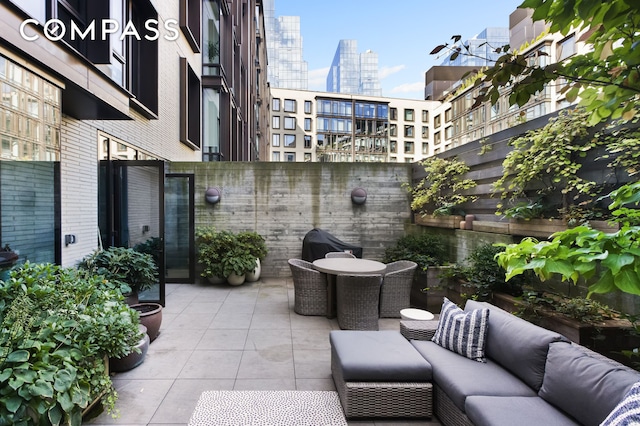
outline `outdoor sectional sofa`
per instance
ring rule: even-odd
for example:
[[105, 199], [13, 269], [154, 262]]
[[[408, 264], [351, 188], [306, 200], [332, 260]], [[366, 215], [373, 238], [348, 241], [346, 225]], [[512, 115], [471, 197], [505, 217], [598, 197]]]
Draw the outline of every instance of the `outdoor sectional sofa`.
[[[571, 342], [561, 335], [534, 325], [485, 302], [467, 301], [462, 315], [487, 311], [483, 362], [468, 358], [431, 341], [434, 330], [413, 329], [412, 323], [401, 323], [402, 334], [411, 340], [397, 338], [400, 333], [392, 331], [332, 331], [330, 337], [332, 349], [332, 373], [347, 417], [376, 417], [375, 411], [368, 411], [363, 405], [373, 407], [385, 400], [384, 392], [373, 397], [368, 393], [356, 393], [369, 388], [392, 388], [395, 381], [399, 387], [431, 384], [433, 388], [432, 405], [435, 416], [445, 425], [527, 426], [540, 425], [600, 425], [622, 401], [630, 399], [630, 392], [639, 392], [640, 373]], [[416, 410], [412, 405], [425, 403], [423, 399], [407, 399], [387, 416], [423, 416], [425, 411]], [[634, 397], [640, 411], [640, 394]]]

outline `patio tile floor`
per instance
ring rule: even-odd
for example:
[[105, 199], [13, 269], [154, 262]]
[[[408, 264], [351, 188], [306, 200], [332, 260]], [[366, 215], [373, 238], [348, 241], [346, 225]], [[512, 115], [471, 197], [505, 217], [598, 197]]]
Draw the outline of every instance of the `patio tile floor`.
[[[294, 291], [291, 278], [264, 278], [257, 282], [235, 287], [224, 285], [166, 284], [166, 304], [159, 336], [150, 346], [144, 363], [133, 370], [113, 376], [113, 381], [119, 396], [116, 406], [120, 416], [114, 419], [106, 413], [84, 423], [88, 425], [187, 425], [201, 392], [209, 390], [335, 390], [330, 370], [330, 348], [328, 334], [330, 330], [339, 328], [335, 319], [297, 315], [293, 310]], [[377, 426], [405, 425], [441, 425], [436, 419], [431, 421], [421, 420], [385, 420], [349, 421], [349, 425]], [[399, 319], [380, 319], [380, 329], [399, 329]]]

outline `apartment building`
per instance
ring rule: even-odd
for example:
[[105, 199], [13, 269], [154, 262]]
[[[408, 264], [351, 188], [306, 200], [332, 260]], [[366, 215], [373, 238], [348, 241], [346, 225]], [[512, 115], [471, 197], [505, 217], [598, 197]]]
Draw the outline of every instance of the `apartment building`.
[[[445, 119], [448, 124], [450, 147], [461, 145], [484, 137], [521, 123], [552, 113], [570, 105], [561, 92], [566, 82], [560, 81], [547, 85], [544, 90], [533, 97], [524, 106], [509, 105], [509, 89], [504, 89], [503, 94], [494, 106], [487, 102], [474, 107], [475, 99], [482, 87], [474, 87], [476, 75], [457, 82], [447, 91], [443, 91], [440, 99], [448, 101], [452, 107]], [[530, 64], [544, 65], [564, 60], [588, 47], [578, 41], [582, 32], [573, 32], [565, 36], [558, 33], [550, 33], [542, 21], [535, 22], [531, 20], [532, 9], [517, 9], [510, 16], [510, 46], [527, 57]]]
[[271, 88], [271, 140], [268, 147], [270, 161], [327, 162], [414, 162], [440, 151], [446, 144], [444, 116], [447, 104], [441, 102], [356, 95]]
[[[256, 160], [261, 137], [267, 134], [269, 98], [266, 82], [266, 60], [261, 2], [206, 0], [122, 0], [69, 2], [65, 0], [11, 1], [0, 3], [0, 86], [2, 90], [0, 136], [0, 245], [18, 253], [20, 261], [49, 262], [70, 266], [101, 245], [133, 246], [165, 237], [167, 259], [184, 251], [176, 236], [186, 235], [184, 213], [188, 196], [190, 176], [168, 176], [165, 165], [172, 161], [202, 161], [203, 155], [216, 154], [219, 160]], [[162, 299], [161, 284], [155, 296]]]

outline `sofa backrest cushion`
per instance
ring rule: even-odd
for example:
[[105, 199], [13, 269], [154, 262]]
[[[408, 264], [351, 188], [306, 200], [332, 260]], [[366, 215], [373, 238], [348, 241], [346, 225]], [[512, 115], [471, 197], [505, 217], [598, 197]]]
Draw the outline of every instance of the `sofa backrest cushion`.
[[443, 303], [437, 328], [432, 341], [441, 346], [475, 361], [485, 362], [485, 342], [486, 338], [489, 313], [489, 309], [484, 308], [470, 311], [464, 311], [445, 297]]
[[535, 390], [539, 390], [542, 383], [549, 344], [558, 341], [567, 341], [566, 337], [530, 323], [488, 303], [468, 300], [465, 306], [465, 311], [486, 308], [490, 309], [489, 322], [485, 352], [486, 356], [495, 361], [522, 380]]
[[543, 384], [539, 392], [539, 396], [567, 413], [584, 425], [599, 425], [625, 396], [634, 383], [640, 381], [640, 373], [613, 361], [596, 354], [592, 357], [587, 349], [571, 343], [552, 343], [549, 348]]

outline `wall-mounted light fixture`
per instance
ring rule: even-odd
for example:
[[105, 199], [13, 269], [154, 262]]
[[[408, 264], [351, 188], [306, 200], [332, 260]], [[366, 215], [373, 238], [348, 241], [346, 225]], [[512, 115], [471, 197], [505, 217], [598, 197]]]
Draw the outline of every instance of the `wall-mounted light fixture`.
[[67, 234], [64, 236], [65, 246], [67, 246], [71, 244], [75, 244], [76, 242], [76, 235], [71, 234]]
[[367, 198], [367, 191], [362, 188], [358, 187], [358, 188], [353, 189], [351, 193], [351, 199], [353, 203], [357, 205], [361, 205], [365, 203]]
[[205, 195], [205, 201], [211, 204], [215, 204], [219, 202], [221, 198], [221, 191], [219, 188], [215, 187], [211, 187], [206, 190]]

